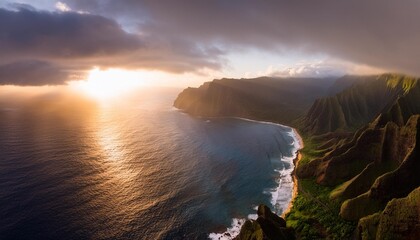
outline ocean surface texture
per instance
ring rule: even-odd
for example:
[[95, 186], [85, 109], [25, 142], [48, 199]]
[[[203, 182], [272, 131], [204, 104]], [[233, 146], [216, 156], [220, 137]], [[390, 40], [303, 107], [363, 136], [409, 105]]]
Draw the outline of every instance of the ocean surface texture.
[[194, 118], [171, 107], [178, 90], [166, 90], [132, 97], [124, 102], [94, 104], [82, 107], [50, 106], [49, 99], [42, 98], [31, 104], [2, 102], [0, 113], [0, 239], [187, 239], [228, 238], [236, 233], [244, 219], [255, 216], [257, 204], [264, 203], [281, 214], [290, 201], [293, 184], [290, 176], [293, 166], [292, 160], [297, 147], [292, 129], [279, 125], [236, 119], [208, 119]]

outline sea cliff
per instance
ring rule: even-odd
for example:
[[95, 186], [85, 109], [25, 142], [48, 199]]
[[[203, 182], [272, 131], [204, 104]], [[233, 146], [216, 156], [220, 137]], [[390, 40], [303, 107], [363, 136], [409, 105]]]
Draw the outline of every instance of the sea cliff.
[[[366, 239], [379, 239], [383, 236], [395, 236], [408, 239], [418, 233], [401, 227], [401, 220], [407, 226], [419, 226], [419, 215], [405, 214], [403, 210], [412, 207], [419, 208], [420, 202], [416, 200], [420, 180], [416, 175], [420, 170], [419, 154], [420, 80], [409, 76], [394, 74], [384, 74], [379, 76], [356, 77], [348, 76], [324, 83], [330, 86], [326, 89], [320, 89], [303, 101], [298, 99], [304, 90], [296, 90], [293, 80], [274, 80], [269, 90], [251, 91], [260, 80], [225, 80], [229, 84], [220, 84], [216, 81], [208, 83], [197, 89], [190, 89], [181, 93], [175, 102], [175, 106], [193, 115], [230, 116], [247, 117], [259, 120], [263, 119], [296, 127], [302, 135], [306, 146], [301, 151], [302, 156], [296, 167], [298, 194], [293, 202], [290, 212], [285, 215], [286, 227], [294, 228], [294, 237], [301, 239], [317, 239], [322, 238], [345, 239], [353, 238]], [[239, 235], [239, 239], [252, 239], [250, 229], [264, 232], [257, 239], [261, 236], [271, 239], [264, 229], [251, 224], [246, 224], [246, 235]], [[282, 94], [286, 92], [295, 96], [296, 101], [285, 100]], [[300, 87], [315, 91], [311, 84], [307, 85], [300, 83]], [[262, 96], [265, 91], [269, 92], [269, 97]], [[397, 218], [390, 218], [388, 213], [393, 214]], [[215, 84], [223, 85], [216, 87], [210, 87]], [[249, 88], [249, 81], [254, 86]], [[400, 207], [402, 214], [398, 213]]]

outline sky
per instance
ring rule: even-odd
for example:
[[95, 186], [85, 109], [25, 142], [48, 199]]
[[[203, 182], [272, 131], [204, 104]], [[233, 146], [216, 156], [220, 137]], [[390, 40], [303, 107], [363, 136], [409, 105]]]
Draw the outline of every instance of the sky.
[[109, 76], [124, 72], [121, 77], [140, 79], [150, 84], [154, 82], [171, 85], [196, 85], [214, 78], [248, 78], [262, 76], [278, 76], [282, 77], [305, 76], [318, 77], [351, 74], [363, 75], [385, 72], [395, 72], [420, 76], [420, 22], [417, 17], [420, 10], [420, 0], [393, 1], [389, 0], [360, 0], [344, 1], [330, 0], [308, 1], [270, 0], [214, 0], [210, 1], [196, 0], [65, 0], [61, 1], [41, 0], [24, 0], [16, 1], [0, 0], [0, 84], [27, 86], [60, 85], [79, 80], [86, 80], [101, 71]]

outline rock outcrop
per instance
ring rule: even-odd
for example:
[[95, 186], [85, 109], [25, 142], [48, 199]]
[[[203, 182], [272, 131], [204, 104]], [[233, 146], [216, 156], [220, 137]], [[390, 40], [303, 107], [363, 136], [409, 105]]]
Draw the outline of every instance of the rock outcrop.
[[263, 205], [259, 205], [258, 210], [258, 216], [257, 220], [247, 220], [242, 227], [239, 235], [235, 240], [290, 240], [295, 239], [294, 229], [286, 227], [286, 222], [284, 219], [273, 213], [271, 211], [267, 206]]

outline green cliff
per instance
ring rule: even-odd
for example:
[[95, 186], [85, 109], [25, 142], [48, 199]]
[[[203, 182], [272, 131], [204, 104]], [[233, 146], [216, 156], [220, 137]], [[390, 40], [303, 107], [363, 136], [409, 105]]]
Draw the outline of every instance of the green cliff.
[[[418, 96], [418, 93], [412, 94], [419, 89], [416, 79], [401, 75], [384, 74], [379, 76], [359, 77], [354, 80], [354, 84], [335, 95], [318, 99], [314, 103], [306, 115], [301, 121], [302, 131], [312, 134], [319, 134], [337, 131], [353, 131], [361, 127], [370, 122], [380, 114], [389, 110], [390, 106], [394, 106], [388, 117], [393, 117], [393, 115], [401, 115], [406, 120], [412, 113], [417, 111], [414, 101], [407, 96], [404, 100], [399, 100], [399, 98], [408, 94]], [[406, 109], [394, 104], [401, 101], [407, 101], [401, 103], [408, 109]]]
[[[303, 133], [318, 144], [311, 150], [320, 153], [299, 166], [296, 171], [300, 179], [308, 179], [328, 189], [329, 198], [324, 200], [330, 204], [340, 206], [336, 212], [342, 219], [352, 222], [359, 222], [359, 228], [366, 232], [357, 238], [366, 235], [380, 219], [380, 215], [375, 213], [384, 211], [395, 198], [402, 198], [406, 196], [420, 185], [420, 178], [416, 175], [420, 170], [419, 142], [420, 134], [420, 80], [400, 75], [392, 75], [388, 74], [379, 76], [367, 83], [358, 83], [332, 97], [327, 98], [323, 104], [318, 99], [301, 123]], [[357, 125], [362, 126], [350, 136], [332, 134], [331, 132], [349, 131]], [[342, 101], [339, 99], [351, 99], [356, 91], [358, 96], [356, 101]], [[402, 219], [412, 225], [418, 223], [418, 219]], [[388, 224], [398, 226], [398, 222], [388, 218]], [[392, 232], [399, 229], [390, 227], [388, 234], [399, 234]], [[336, 101], [336, 108], [331, 108], [330, 101]], [[327, 125], [322, 125], [320, 119], [326, 119]], [[316, 113], [315, 108], [328, 109]], [[345, 237], [349, 238], [353, 235], [349, 232]], [[330, 128], [330, 126], [341, 126], [338, 128]], [[310, 119], [320, 122], [312, 123]], [[332, 227], [327, 223], [325, 228]], [[353, 118], [354, 122], [346, 120]], [[378, 102], [371, 102], [376, 98]], [[334, 117], [338, 114], [343, 117]]]

